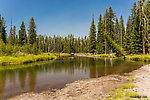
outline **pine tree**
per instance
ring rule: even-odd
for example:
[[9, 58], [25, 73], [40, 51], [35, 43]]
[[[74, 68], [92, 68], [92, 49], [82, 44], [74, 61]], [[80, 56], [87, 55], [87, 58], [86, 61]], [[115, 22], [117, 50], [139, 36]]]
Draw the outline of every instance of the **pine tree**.
[[12, 44], [12, 36], [13, 36], [12, 32], [13, 30], [11, 26], [8, 39], [8, 43], [11, 44]]
[[4, 43], [6, 44], [7, 43], [6, 36], [7, 38], [6, 34], [6, 30], [4, 26], [2, 28], [2, 36], [1, 37]]
[[124, 42], [126, 42], [125, 39], [125, 31], [124, 22], [122, 14], [121, 13], [120, 22], [120, 31], [121, 35], [120, 33], [121, 37], [120, 35], [121, 41], [121, 48], [124, 48], [126, 43]]
[[96, 50], [96, 28], [94, 22], [94, 14], [93, 12], [92, 18], [92, 22], [90, 30], [90, 45], [89, 43], [90, 47], [89, 50], [91, 51], [89, 52], [94, 54]]
[[3, 17], [1, 17], [1, 37], [2, 41], [6, 44], [7, 42], [6, 38], [7, 39], [6, 27], [5, 24], [6, 23]]
[[132, 14], [131, 12], [131, 32], [132, 30], [131, 35], [131, 53], [134, 53], [132, 54], [136, 53], [135, 48], [136, 39], [136, 35], [134, 34], [135, 32], [135, 20], [137, 13], [137, 6], [136, 2], [134, 2], [133, 7], [131, 10]]
[[130, 15], [127, 22], [126, 33], [126, 39], [125, 37], [126, 44], [124, 48], [125, 48], [125, 49], [128, 53], [129, 55], [131, 52], [131, 42], [132, 38], [131, 40], [132, 34], [131, 22], [131, 18]]
[[96, 48], [97, 47], [96, 49], [98, 54], [103, 54], [105, 51], [105, 42], [104, 29], [104, 25], [102, 21], [102, 16], [100, 13], [99, 20], [97, 28], [98, 26], [97, 40]]
[[150, 31], [150, 0], [147, 0], [146, 4], [144, 8], [145, 18], [146, 16], [145, 21], [146, 21], [145, 24], [145, 29], [146, 27], [145, 31], [147, 36], [146, 35], [147, 39], [147, 42], [148, 40], [146, 47], [146, 52], [150, 52], [150, 35], [149, 37]]
[[29, 24], [28, 36], [28, 40], [29, 44], [33, 45], [36, 41], [36, 35], [37, 37], [36, 32], [36, 26], [34, 20], [34, 19], [35, 18], [31, 17]]
[[46, 35], [44, 42], [44, 52], [46, 52], [47, 54], [48, 50], [48, 37]]
[[19, 34], [18, 44], [21, 46], [25, 45], [27, 42], [27, 37], [25, 28], [24, 21], [22, 21], [22, 23], [20, 27]]
[[149, 21], [149, 25], [150, 23], [150, 0], [147, 0], [146, 5], [144, 9], [144, 12]]
[[[117, 39], [117, 35], [116, 37], [115, 32], [114, 21], [113, 21], [115, 18], [115, 14], [110, 5], [109, 9], [108, 18], [108, 23], [107, 21], [108, 28], [107, 35], [114, 41], [118, 40]], [[115, 49], [113, 49], [113, 46], [111, 42], [107, 42], [107, 46], [109, 49], [109, 53], [111, 51], [115, 52]]]
[[132, 45], [131, 49], [133, 54], [137, 54], [142, 53], [143, 42], [142, 41], [142, 35], [140, 31], [140, 20], [141, 22], [140, 18], [141, 20], [140, 15], [140, 10], [138, 9], [137, 8], [134, 22], [133, 30], [132, 39]]
[[115, 33], [117, 37], [117, 42], [119, 46], [120, 44], [120, 35], [121, 37], [120, 32], [120, 25], [117, 17], [116, 16], [115, 29]]
[[12, 32], [12, 45], [16, 44], [15, 43], [16, 30], [16, 26], [14, 26]]
[[114, 28], [114, 24], [113, 20], [115, 19], [115, 15], [114, 11], [113, 11], [111, 6], [109, 7], [108, 20], [108, 35], [114, 40], [116, 40], [115, 29]]
[[108, 50], [106, 49], [108, 49], [107, 46], [107, 38], [106, 38], [108, 34], [108, 20], [109, 22], [108, 13], [108, 9], [106, 7], [106, 9], [103, 22], [105, 24], [104, 28], [105, 26], [104, 30], [105, 28], [105, 35], [104, 33], [105, 37], [105, 56]]
[[1, 40], [2, 28], [2, 18], [0, 13], [0, 38]]

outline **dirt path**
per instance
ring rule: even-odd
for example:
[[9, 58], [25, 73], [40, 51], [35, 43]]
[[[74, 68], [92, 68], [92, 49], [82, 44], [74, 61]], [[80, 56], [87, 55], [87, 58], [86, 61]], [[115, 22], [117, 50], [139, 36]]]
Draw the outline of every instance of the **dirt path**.
[[8, 99], [11, 100], [101, 100], [101, 98], [108, 96], [110, 95], [107, 95], [109, 91], [114, 90], [117, 88], [121, 87], [122, 84], [129, 82], [128, 79], [131, 77], [136, 79], [136, 81], [134, 83], [136, 87], [135, 89], [137, 90], [139, 94], [149, 96], [150, 98], [150, 65], [146, 65], [139, 69], [132, 72], [128, 74], [120, 75], [111, 75], [98, 78], [88, 79], [81, 80], [73, 82], [74, 83], [67, 84], [64, 88], [56, 90], [51, 91], [47, 91], [40, 93], [27, 93]]

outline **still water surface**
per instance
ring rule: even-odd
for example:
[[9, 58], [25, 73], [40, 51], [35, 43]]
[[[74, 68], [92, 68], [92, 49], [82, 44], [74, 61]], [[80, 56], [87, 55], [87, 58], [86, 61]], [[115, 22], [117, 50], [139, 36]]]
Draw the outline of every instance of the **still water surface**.
[[142, 62], [137, 62], [125, 61], [121, 59], [97, 58], [76, 57], [75, 58], [67, 57], [65, 57], [52, 62], [53, 61], [46, 63], [48, 64], [37, 65], [33, 67], [10, 70], [8, 70], [0, 71], [0, 99], [4, 99], [9, 98], [22, 93], [33, 91], [38, 92], [55, 88], [61, 88], [65, 86], [65, 84], [72, 82], [76, 80], [87, 78], [95, 78], [111, 74], [121, 74], [132, 71], [139, 68], [146, 63]]

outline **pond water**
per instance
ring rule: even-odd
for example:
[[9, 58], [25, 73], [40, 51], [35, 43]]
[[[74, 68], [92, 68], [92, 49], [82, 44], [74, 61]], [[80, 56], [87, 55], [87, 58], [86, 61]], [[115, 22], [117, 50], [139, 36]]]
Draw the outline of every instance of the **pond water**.
[[[23, 68], [10, 70], [6, 70], [0, 71], [0, 99], [4, 99], [12, 97], [19, 94], [33, 91], [38, 92], [40, 92], [46, 90], [50, 90], [56, 88], [61, 88], [65, 86], [65, 84], [73, 82], [73, 81], [88, 78], [95, 78], [111, 74], [121, 74], [133, 71], [134, 70], [139, 68], [146, 63], [142, 62], [137, 62], [125, 61], [122, 59], [99, 58], [97, 58], [77, 57], [64, 57], [55, 61], [51, 61], [44, 64], [33, 65], [33, 67]], [[25, 65], [23, 66], [27, 66], [29, 65]]]

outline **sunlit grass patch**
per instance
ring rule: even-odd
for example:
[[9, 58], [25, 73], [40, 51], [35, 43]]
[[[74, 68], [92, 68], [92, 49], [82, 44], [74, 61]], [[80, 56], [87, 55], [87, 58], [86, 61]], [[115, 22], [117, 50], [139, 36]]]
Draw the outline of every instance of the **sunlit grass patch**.
[[3, 65], [19, 64], [23, 64], [30, 63], [38, 61], [47, 61], [56, 59], [58, 56], [58, 55], [63, 56], [68, 56], [68, 54], [60, 54], [56, 53], [58, 54], [54, 53], [42, 53], [44, 54], [34, 55], [30, 54], [22, 56], [4, 56], [0, 57], [0, 64]]
[[127, 91], [125, 94], [126, 97], [128, 97], [135, 96], [133, 97], [138, 96], [136, 97], [140, 96], [137, 92], [133, 91]]
[[116, 99], [123, 98], [123, 94], [121, 93], [116, 93], [113, 95], [113, 99]]
[[135, 78], [129, 78], [128, 80], [131, 82], [135, 81]]
[[123, 89], [131, 89], [135, 88], [135, 85], [132, 83], [128, 83], [123, 85]]
[[[135, 87], [133, 83], [128, 83], [126, 84], [125, 84], [121, 87], [123, 88], [119, 88], [114, 91], [110, 91], [109, 93], [110, 97], [106, 99], [106, 98], [104, 99], [102, 100], [106, 100], [105, 99], [108, 100], [136, 100], [134, 99], [138, 100], [141, 99], [141, 95], [140, 95], [132, 89]], [[150, 100], [149, 98], [142, 98], [142, 100]], [[132, 81], [135, 79], [131, 78], [131, 82]]]
[[113, 95], [114, 93], [115, 92], [111, 91], [110, 90], [109, 95]]
[[150, 60], [150, 55], [148, 54], [144, 56], [142, 55], [127, 55], [126, 58], [130, 60], [138, 61], [142, 61], [149, 62]]

